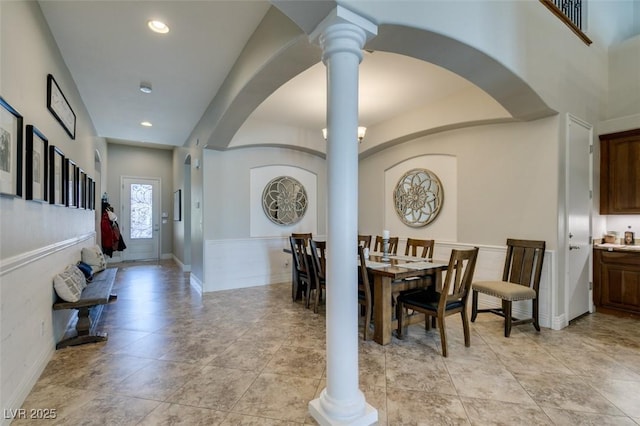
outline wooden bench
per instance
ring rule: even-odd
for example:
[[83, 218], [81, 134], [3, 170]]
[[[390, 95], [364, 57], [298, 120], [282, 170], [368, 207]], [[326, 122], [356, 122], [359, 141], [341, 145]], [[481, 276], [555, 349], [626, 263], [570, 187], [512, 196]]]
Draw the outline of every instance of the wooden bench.
[[97, 324], [104, 305], [114, 302], [118, 297], [111, 292], [114, 284], [117, 268], [108, 268], [94, 275], [93, 280], [84, 288], [78, 301], [74, 302], [67, 302], [59, 298], [53, 305], [54, 310], [74, 309], [78, 310], [78, 318], [76, 326], [77, 335], [62, 340], [56, 346], [56, 350], [70, 346], [99, 342], [108, 340], [107, 333], [100, 333], [95, 330]]

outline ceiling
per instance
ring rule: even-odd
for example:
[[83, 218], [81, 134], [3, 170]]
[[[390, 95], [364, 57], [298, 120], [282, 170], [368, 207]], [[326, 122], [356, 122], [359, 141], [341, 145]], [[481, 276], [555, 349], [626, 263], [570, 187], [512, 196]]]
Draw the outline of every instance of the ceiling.
[[[112, 142], [137, 144], [142, 143], [169, 148], [183, 145], [200, 119], [247, 42], [271, 5], [265, 1], [68, 1], [49, 0], [40, 2], [41, 9], [80, 93], [98, 135]], [[366, 53], [360, 68], [360, 123], [369, 127], [409, 110], [424, 106], [471, 86], [468, 81], [437, 66], [404, 56], [381, 52]], [[254, 111], [252, 118], [312, 129], [325, 128], [326, 100], [325, 67], [320, 62], [277, 90]], [[146, 27], [150, 19], [164, 20], [172, 30], [166, 35], [155, 34]], [[139, 90], [141, 82], [151, 83], [153, 91], [147, 95]], [[141, 127], [142, 120], [152, 122], [152, 127]]]

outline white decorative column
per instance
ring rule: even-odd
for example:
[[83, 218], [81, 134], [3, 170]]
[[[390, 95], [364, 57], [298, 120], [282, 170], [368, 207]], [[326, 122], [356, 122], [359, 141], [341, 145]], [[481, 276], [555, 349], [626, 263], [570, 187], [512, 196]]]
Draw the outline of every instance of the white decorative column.
[[377, 410], [368, 404], [359, 388], [358, 343], [357, 254], [358, 212], [358, 80], [359, 64], [362, 59], [362, 49], [368, 37], [373, 36], [378, 32], [374, 24], [338, 5], [320, 24], [310, 36], [313, 41], [319, 43], [323, 50], [323, 61], [327, 68], [327, 153], [328, 229], [326, 313], [326, 329], [327, 385], [318, 398], [309, 403], [310, 414], [322, 425], [370, 425], [378, 422]]

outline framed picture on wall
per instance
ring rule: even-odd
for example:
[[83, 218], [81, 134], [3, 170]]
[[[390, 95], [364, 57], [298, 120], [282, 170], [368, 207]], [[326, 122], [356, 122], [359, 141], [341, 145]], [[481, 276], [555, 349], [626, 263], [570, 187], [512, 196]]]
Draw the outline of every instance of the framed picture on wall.
[[76, 123], [76, 116], [65, 96], [52, 75], [48, 73], [47, 80], [47, 107], [61, 125], [72, 139], [75, 139]]
[[174, 192], [174, 210], [173, 217], [174, 221], [181, 221], [181, 189], [180, 189]]
[[22, 196], [22, 159], [23, 117], [8, 103], [0, 96], [0, 194], [5, 195], [20, 197]]
[[26, 185], [26, 199], [35, 201], [46, 202], [48, 199], [48, 165], [49, 167], [48, 156], [49, 152], [47, 139], [34, 125], [26, 125], [26, 159], [25, 163]]
[[66, 159], [65, 176], [65, 183], [66, 181], [65, 190], [65, 198], [67, 207], [76, 208], [79, 206], [78, 201], [78, 168], [75, 163], [75, 162], [68, 158]]
[[50, 204], [65, 206], [65, 186], [66, 182], [64, 168], [65, 170], [65, 158], [63, 152], [55, 146], [51, 145], [49, 148], [49, 192], [48, 196]]
[[93, 180], [90, 176], [86, 176], [86, 208], [90, 210], [93, 210]]
[[86, 188], [86, 174], [83, 170], [79, 168], [78, 171], [78, 207], [81, 208], [86, 209], [86, 193], [87, 195]]

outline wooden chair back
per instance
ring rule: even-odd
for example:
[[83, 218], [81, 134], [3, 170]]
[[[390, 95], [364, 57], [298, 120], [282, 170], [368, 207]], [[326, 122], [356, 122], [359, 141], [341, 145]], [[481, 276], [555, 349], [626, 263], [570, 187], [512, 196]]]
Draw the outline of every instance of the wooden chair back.
[[309, 270], [307, 262], [307, 241], [303, 238], [297, 238], [289, 236], [292, 254], [294, 261], [294, 266], [299, 274], [309, 275]]
[[362, 248], [366, 248], [370, 249], [372, 239], [372, 235], [358, 235], [358, 245], [364, 247]]
[[364, 252], [364, 247], [358, 245], [358, 254], [360, 262], [358, 276], [358, 303], [363, 306], [365, 311], [363, 336], [364, 340], [368, 340], [370, 337], [370, 324], [372, 313], [372, 299], [371, 290]]
[[438, 310], [446, 311], [447, 305], [457, 301], [462, 303], [465, 307], [471, 289], [476, 262], [479, 248], [475, 247], [474, 249], [468, 250], [461, 250], [453, 249], [450, 258], [445, 279], [443, 285], [438, 306]]
[[314, 312], [318, 314], [318, 310], [322, 297], [322, 292], [323, 288], [326, 288], [326, 241], [320, 241], [310, 240], [309, 242], [311, 255], [310, 258], [315, 279], [315, 287]]
[[305, 247], [309, 246], [309, 242], [312, 238], [312, 233], [293, 233], [290, 235], [294, 238], [300, 238], [304, 240]]
[[[389, 240], [389, 254], [392, 255], [396, 255], [398, 246], [399, 238], [397, 237], [390, 237]], [[382, 236], [376, 236], [374, 247], [373, 251], [378, 252], [383, 252], [383, 240]]]
[[326, 279], [326, 242], [322, 241], [310, 240], [310, 246], [312, 266], [315, 274], [316, 278], [323, 281]]
[[[425, 258], [429, 260], [433, 260], [433, 255], [435, 240], [428, 240], [408, 238], [405, 249], [405, 255], [407, 255]], [[421, 252], [418, 254], [418, 248], [422, 248]]]
[[545, 241], [509, 239], [507, 241], [507, 250], [502, 280], [506, 282], [523, 285], [532, 288], [538, 294], [546, 245]]

